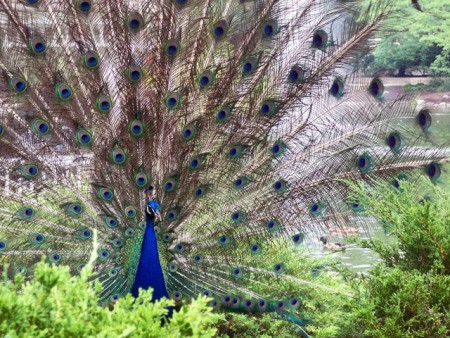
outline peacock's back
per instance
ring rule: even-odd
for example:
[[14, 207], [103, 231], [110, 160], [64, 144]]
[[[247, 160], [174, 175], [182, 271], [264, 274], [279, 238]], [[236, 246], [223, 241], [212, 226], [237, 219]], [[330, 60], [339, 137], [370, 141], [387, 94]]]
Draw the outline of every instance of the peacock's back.
[[[348, 225], [361, 208], [357, 201], [346, 203], [346, 186], [341, 180], [378, 178], [396, 181], [406, 169], [423, 168], [433, 181], [441, 175], [440, 161], [450, 156], [442, 149], [433, 146], [427, 134], [433, 120], [429, 110], [416, 108], [408, 97], [389, 102], [385, 101], [381, 80], [360, 78], [357, 71], [360, 59], [369, 49], [372, 35], [389, 9], [383, 0], [361, 9], [354, 1], [228, 0], [0, 0], [1, 55], [0, 128], [0, 263], [9, 263], [8, 276], [21, 272], [31, 277], [34, 265], [44, 254], [50, 262], [69, 265], [76, 274], [88, 262], [93, 249], [99, 252], [94, 268], [104, 286], [102, 301], [112, 301], [141, 286], [154, 286], [158, 295], [168, 295], [176, 300], [188, 299], [202, 293], [215, 297], [214, 306], [253, 311], [296, 309], [300, 304], [300, 296], [277, 286], [282, 282], [297, 280], [299, 266], [283, 257], [283, 247], [300, 245], [305, 237]], [[161, 207], [161, 219], [146, 216], [149, 184], [155, 188], [153, 197]], [[99, 237], [94, 248], [94, 229]]]

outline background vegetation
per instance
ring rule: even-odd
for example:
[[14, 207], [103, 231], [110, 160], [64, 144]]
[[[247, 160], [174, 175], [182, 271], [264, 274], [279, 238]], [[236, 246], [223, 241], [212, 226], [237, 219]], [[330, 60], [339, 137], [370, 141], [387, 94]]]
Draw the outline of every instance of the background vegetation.
[[423, 12], [412, 7], [410, 0], [392, 1], [392, 14], [384, 23], [378, 35], [378, 45], [373, 54], [368, 61], [368, 68], [373, 71], [386, 71], [392, 75], [404, 76], [408, 73], [415, 71], [419, 74], [450, 75], [450, 23], [450, 4], [447, 0], [419, 1]]

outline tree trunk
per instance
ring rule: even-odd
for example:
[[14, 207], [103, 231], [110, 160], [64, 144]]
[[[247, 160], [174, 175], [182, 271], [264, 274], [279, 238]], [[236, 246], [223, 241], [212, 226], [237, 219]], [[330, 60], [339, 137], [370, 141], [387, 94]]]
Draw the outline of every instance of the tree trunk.
[[402, 77], [406, 76], [406, 67], [400, 67], [398, 72], [398, 76]]

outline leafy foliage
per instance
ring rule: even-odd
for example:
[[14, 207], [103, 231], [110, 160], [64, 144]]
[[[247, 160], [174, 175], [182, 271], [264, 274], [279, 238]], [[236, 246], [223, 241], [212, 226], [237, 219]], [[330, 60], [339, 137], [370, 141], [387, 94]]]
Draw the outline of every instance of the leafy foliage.
[[373, 64], [369, 67], [373, 70], [381, 69], [394, 71], [399, 69], [399, 75], [405, 75], [406, 69], [419, 69], [430, 68], [435, 75], [450, 75], [450, 45], [448, 37], [450, 33], [450, 3], [446, 0], [422, 1], [422, 12], [412, 8], [410, 0], [401, 0], [391, 2], [392, 10], [391, 16], [385, 21], [379, 34], [380, 41], [374, 53]]
[[403, 270], [417, 270], [422, 273], [428, 273], [434, 271], [441, 274], [450, 275], [450, 220], [450, 196], [448, 192], [424, 180], [420, 180], [415, 184], [401, 180], [399, 189], [376, 182], [370, 187], [362, 183], [353, 186], [357, 193], [350, 198], [357, 198], [367, 209], [367, 213], [376, 218], [394, 234], [398, 242], [391, 244], [387, 244], [377, 238], [371, 241], [373, 248], [384, 260], [388, 267], [397, 267]]
[[352, 185], [354, 193], [350, 198], [358, 198], [365, 207], [368, 214], [376, 218], [390, 230], [396, 241], [390, 245], [374, 238], [368, 243], [383, 259], [385, 263], [373, 269], [367, 277], [346, 273], [346, 279], [356, 292], [349, 311], [344, 315], [340, 324], [339, 337], [444, 337], [450, 334], [449, 310], [450, 306], [450, 220], [450, 194], [429, 182], [420, 180], [414, 183], [401, 180], [399, 189], [376, 182], [371, 186], [362, 184]]
[[167, 307], [175, 305], [172, 300], [164, 299], [151, 303], [152, 290], [141, 291], [138, 298], [134, 299], [130, 294], [116, 302], [112, 308], [98, 306], [99, 296], [102, 286], [97, 282], [93, 284], [89, 280], [90, 272], [83, 268], [81, 276], [70, 276], [69, 267], [60, 267], [42, 262], [36, 265], [35, 276], [30, 282], [26, 282], [21, 274], [16, 275], [14, 282], [8, 281], [4, 275], [4, 283], [0, 284], [0, 335], [10, 337], [151, 337], [214, 337], [216, 330], [213, 326], [221, 319], [223, 315], [212, 313], [212, 308], [207, 305], [210, 299], [203, 297], [193, 300], [191, 304], [182, 306], [178, 311], [174, 311], [170, 321], [164, 320], [168, 312]]
[[374, 70], [383, 70], [398, 71], [400, 75], [404, 76], [407, 69], [420, 71], [424, 73], [428, 70], [442, 50], [442, 47], [434, 45], [429, 46], [429, 45], [422, 41], [418, 41], [417, 37], [410, 33], [406, 32], [404, 33], [399, 33], [385, 38], [375, 50], [373, 54], [373, 63], [369, 66]]

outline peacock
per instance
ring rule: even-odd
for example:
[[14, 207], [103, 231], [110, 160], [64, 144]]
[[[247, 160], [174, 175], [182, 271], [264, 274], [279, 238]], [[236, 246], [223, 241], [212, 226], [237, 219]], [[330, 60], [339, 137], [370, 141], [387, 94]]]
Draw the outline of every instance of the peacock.
[[113, 303], [130, 293], [137, 296], [140, 289], [154, 288], [153, 299], [171, 298], [178, 304], [203, 294], [212, 298], [211, 306], [226, 311], [271, 312], [284, 316], [301, 311], [301, 294], [278, 287], [283, 281], [301, 281], [294, 262], [283, 260], [283, 248], [298, 248], [333, 229], [352, 226], [365, 206], [347, 199], [347, 181], [378, 179], [397, 185], [412, 169], [439, 181], [450, 153], [432, 139], [433, 111], [406, 95], [387, 101], [381, 79], [362, 77], [361, 62], [376, 42], [374, 34], [390, 11], [389, 2], [376, 0], [365, 6], [359, 1], [335, 0], [0, 0], [0, 101], [0, 265], [9, 279], [19, 273], [31, 279], [35, 263], [45, 257], [47, 263], [67, 265], [75, 275], [87, 265], [94, 251], [97, 256], [92, 266], [96, 277], [102, 284], [101, 303]]

